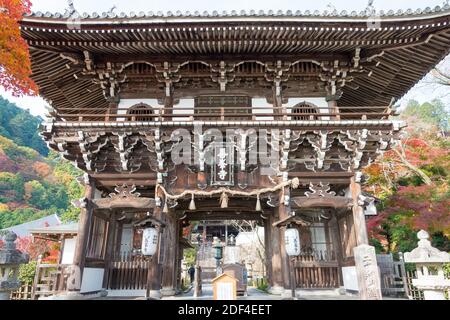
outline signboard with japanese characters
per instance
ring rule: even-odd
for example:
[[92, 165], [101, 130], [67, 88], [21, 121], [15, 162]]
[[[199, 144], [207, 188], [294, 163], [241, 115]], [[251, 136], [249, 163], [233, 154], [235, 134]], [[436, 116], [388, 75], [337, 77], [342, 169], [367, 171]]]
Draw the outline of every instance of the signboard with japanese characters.
[[211, 184], [221, 186], [229, 186], [234, 185], [234, 148], [233, 144], [229, 143], [218, 143], [214, 145], [214, 160], [211, 165]]

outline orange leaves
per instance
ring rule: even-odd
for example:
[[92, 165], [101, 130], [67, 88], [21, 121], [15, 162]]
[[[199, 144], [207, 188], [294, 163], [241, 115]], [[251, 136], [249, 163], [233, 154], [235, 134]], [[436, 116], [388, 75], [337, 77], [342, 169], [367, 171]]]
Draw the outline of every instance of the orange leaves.
[[11, 91], [13, 95], [17, 96], [24, 95], [35, 95], [39, 91], [36, 85], [29, 77], [31, 74], [31, 64], [27, 45], [24, 39], [20, 37], [19, 21], [24, 13], [29, 12], [31, 4], [29, 0], [0, 0], [0, 86], [6, 90]]
[[51, 169], [49, 165], [43, 162], [38, 162], [40, 161], [33, 163], [32, 168], [33, 166], [33, 169], [39, 176], [44, 178], [48, 176], [51, 172]]

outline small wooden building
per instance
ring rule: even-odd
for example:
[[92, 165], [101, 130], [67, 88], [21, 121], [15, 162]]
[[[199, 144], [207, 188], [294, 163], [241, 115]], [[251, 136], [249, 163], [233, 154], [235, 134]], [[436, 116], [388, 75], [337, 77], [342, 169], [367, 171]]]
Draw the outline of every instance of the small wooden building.
[[213, 279], [212, 278], [213, 294], [213, 300], [237, 300], [237, 286], [238, 280], [232, 276], [226, 273], [222, 273], [222, 274]]

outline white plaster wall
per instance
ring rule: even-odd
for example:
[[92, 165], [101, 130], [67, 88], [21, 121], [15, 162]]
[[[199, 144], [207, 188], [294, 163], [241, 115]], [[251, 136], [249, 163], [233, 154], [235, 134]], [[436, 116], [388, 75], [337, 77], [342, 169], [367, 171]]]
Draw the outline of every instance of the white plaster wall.
[[84, 293], [97, 291], [102, 290], [104, 273], [104, 269], [102, 268], [84, 268], [83, 273], [81, 286], [80, 293]]
[[69, 238], [64, 240], [64, 243], [62, 255], [62, 264], [72, 264], [73, 262], [75, 250], [76, 242], [76, 237], [72, 238]]
[[343, 280], [344, 286], [345, 289], [355, 291], [359, 291], [357, 276], [356, 271], [356, 267], [354, 266], [350, 266], [348, 267], [342, 267]]
[[[190, 99], [186, 98], [187, 99], [180, 99], [179, 103], [173, 106], [173, 114], [194, 114], [194, 99]], [[189, 121], [189, 116], [185, 117], [177, 117], [176, 120], [179, 121]]]

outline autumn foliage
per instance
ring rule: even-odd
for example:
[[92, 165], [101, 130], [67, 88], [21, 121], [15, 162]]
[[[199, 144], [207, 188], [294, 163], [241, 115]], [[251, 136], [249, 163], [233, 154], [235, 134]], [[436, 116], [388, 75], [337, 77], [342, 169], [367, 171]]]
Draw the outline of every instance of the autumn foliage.
[[[422, 118], [414, 117], [414, 122], [406, 119], [410, 125], [406, 132], [405, 136], [395, 148], [386, 152], [377, 161], [363, 171], [369, 178], [365, 190], [375, 195], [380, 201], [378, 215], [370, 218], [367, 223], [368, 232], [373, 244], [377, 246], [379, 250], [389, 252], [408, 251], [417, 246], [416, 232], [421, 229], [427, 230], [439, 244], [441, 250], [450, 250], [450, 191], [449, 187], [450, 167], [450, 141], [446, 134], [446, 128], [440, 128], [432, 123], [448, 123], [448, 114], [444, 114], [440, 119], [430, 118], [429, 122]], [[429, 103], [419, 105], [413, 102], [407, 111], [412, 112], [424, 107], [430, 108], [434, 106]], [[411, 125], [417, 122], [421, 125]]]
[[24, 14], [30, 12], [31, 2], [28, 0], [0, 0], [0, 86], [6, 90], [11, 91], [13, 95], [17, 96], [24, 95], [36, 95], [38, 90], [36, 85], [29, 77], [31, 74], [31, 65], [28, 51], [28, 47], [25, 41], [20, 35], [19, 22]]

